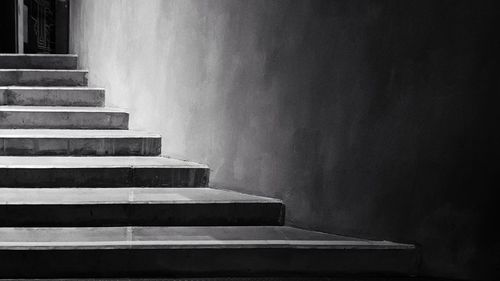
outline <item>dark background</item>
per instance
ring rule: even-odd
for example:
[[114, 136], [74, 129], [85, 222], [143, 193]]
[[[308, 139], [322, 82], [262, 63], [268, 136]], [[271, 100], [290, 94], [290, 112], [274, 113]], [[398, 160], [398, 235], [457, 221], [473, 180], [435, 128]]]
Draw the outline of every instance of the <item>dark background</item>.
[[15, 9], [16, 5], [16, 0], [2, 0], [0, 3], [0, 32], [1, 36], [0, 45], [0, 53], [14, 53], [16, 50], [16, 27], [15, 23], [16, 11]]

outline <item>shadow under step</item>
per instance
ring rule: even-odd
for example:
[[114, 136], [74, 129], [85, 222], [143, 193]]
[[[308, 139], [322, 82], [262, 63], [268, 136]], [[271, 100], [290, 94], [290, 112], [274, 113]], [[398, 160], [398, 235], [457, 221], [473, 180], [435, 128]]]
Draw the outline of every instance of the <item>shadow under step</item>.
[[27, 227], [44, 226], [48, 227], [85, 226], [179, 226], [242, 225], [282, 225], [284, 218], [284, 205], [280, 200], [244, 194], [238, 192], [206, 188], [47, 188], [43, 189], [21, 188], [0, 188], [0, 227]]
[[162, 157], [141, 156], [137, 157], [123, 156], [118, 157], [102, 156], [71, 157], [65, 156], [0, 156], [0, 187], [46, 187], [50, 188], [55, 187], [204, 187], [208, 185], [209, 175], [209, 170], [208, 166], [197, 163]]
[[36, 156], [50, 155], [89, 156], [158, 156], [161, 152], [161, 136], [157, 134], [144, 132], [124, 130], [83, 130], [31, 129], [27, 130], [21, 129], [0, 129], [0, 156], [27, 156], [31, 155]]
[[371, 241], [280, 226], [247, 226], [229, 227], [120, 227], [98, 228], [0, 228], [0, 262], [2, 266], [0, 277], [9, 278], [35, 278], [136, 277], [147, 278], [151, 277], [222, 276], [248, 276], [305, 275], [309, 274], [318, 276], [383, 274], [388, 275], [410, 275], [416, 264], [415, 246], [407, 244], [401, 244], [384, 241]]
[[0, 68], [9, 69], [77, 69], [77, 64], [78, 56], [74, 54], [0, 54]]
[[105, 90], [100, 88], [74, 87], [32, 87], [10, 86], [0, 87], [0, 105], [38, 106], [91, 106], [100, 107], [104, 106], [105, 98]]
[[0, 129], [128, 129], [129, 114], [125, 111], [121, 109], [111, 108], [87, 107], [66, 107], [20, 106], [0, 106]]
[[87, 86], [88, 84], [87, 78], [88, 70], [65, 70], [43, 69], [0, 69], [0, 86]]

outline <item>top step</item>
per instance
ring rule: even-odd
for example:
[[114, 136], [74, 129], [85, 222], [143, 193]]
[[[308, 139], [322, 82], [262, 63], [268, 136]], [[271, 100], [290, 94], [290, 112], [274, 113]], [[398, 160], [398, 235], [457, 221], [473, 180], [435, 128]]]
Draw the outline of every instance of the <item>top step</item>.
[[68, 69], [72, 70], [77, 68], [77, 62], [78, 56], [73, 54], [0, 54], [0, 69]]

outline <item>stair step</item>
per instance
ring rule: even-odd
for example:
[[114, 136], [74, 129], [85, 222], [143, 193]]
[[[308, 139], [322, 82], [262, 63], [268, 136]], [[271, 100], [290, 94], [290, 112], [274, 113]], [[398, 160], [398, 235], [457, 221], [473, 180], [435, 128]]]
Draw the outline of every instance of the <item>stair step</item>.
[[44, 68], [53, 69], [77, 69], [77, 64], [78, 56], [73, 54], [0, 54], [0, 68], [9, 69], [46, 69]]
[[65, 70], [43, 69], [0, 69], [0, 86], [77, 86], [87, 86], [87, 70]]
[[169, 158], [143, 156], [137, 157], [123, 156], [119, 157], [99, 156], [73, 157], [63, 156], [0, 156], [0, 187], [124, 187], [203, 187], [208, 184], [209, 170], [206, 165]]
[[340, 274], [410, 274], [415, 266], [415, 249], [414, 245], [394, 243], [386, 241], [371, 241], [280, 226], [246, 226], [226, 227], [116, 227], [94, 228], [0, 228], [0, 263], [2, 264], [1, 277], [32, 278], [101, 277], [136, 277], [205, 276], [210, 275], [225, 276], [279, 274], [323, 274], [327, 275]]
[[206, 188], [44, 188], [40, 189], [26, 188], [0, 188], [0, 227], [10, 226], [19, 227], [42, 226], [124, 226], [129, 225], [142, 226], [153, 226], [182, 225], [187, 226], [204, 225], [282, 225], [284, 217], [284, 206], [280, 200], [244, 194], [236, 192]]
[[87, 107], [65, 107], [21, 106], [0, 106], [0, 129], [128, 129], [128, 113], [121, 109], [109, 108]]
[[124, 130], [83, 130], [31, 129], [26, 130], [22, 129], [0, 129], [0, 156], [7, 156], [49, 155], [94, 156], [158, 156], [161, 152], [161, 135], [152, 133]]
[[27, 87], [11, 86], [9, 87], [0, 87], [0, 105], [40, 106], [95, 106], [100, 107], [104, 106], [105, 97], [105, 93], [104, 89], [96, 88], [74, 87]]

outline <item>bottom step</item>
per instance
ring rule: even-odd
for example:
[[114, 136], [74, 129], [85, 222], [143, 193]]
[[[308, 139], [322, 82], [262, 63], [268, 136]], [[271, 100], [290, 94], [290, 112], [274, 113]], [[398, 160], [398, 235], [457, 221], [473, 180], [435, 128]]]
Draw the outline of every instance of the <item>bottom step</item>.
[[96, 228], [0, 228], [0, 278], [43, 278], [128, 277], [229, 276], [267, 276], [279, 274], [311, 274], [315, 275], [360, 274], [364, 275], [379, 274], [410, 275], [416, 263], [415, 246], [384, 241], [372, 241], [303, 230], [289, 227], [260, 226], [256, 227], [248, 227], [118, 227]]

